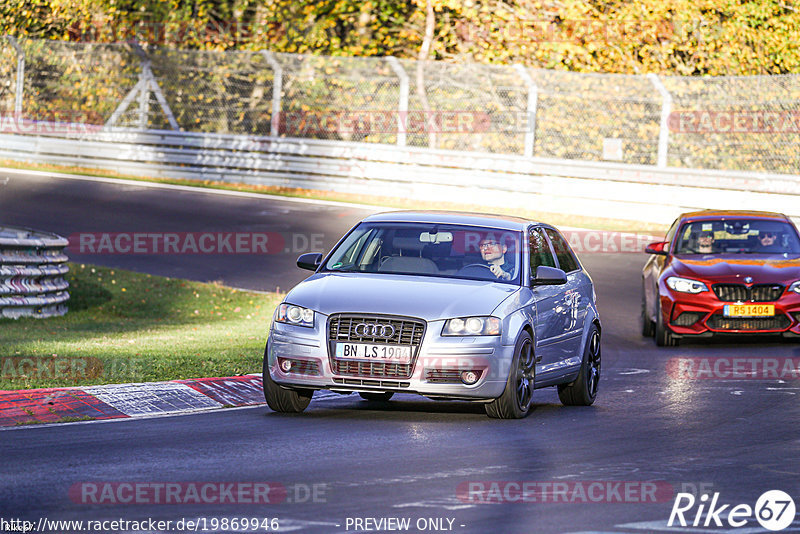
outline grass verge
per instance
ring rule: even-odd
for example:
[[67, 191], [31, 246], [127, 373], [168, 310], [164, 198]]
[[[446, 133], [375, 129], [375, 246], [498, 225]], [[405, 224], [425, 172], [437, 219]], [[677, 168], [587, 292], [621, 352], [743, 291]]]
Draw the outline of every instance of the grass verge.
[[231, 289], [223, 286], [155, 276], [83, 264], [71, 264], [67, 277], [70, 287], [69, 313], [62, 317], [47, 319], [0, 319], [0, 389], [21, 389], [164, 380], [233, 375], [260, 372], [265, 339], [274, 309], [280, 301], [282, 294], [260, 294]]
[[320, 190], [230, 183], [206, 180], [191, 180], [158, 178], [119, 174], [114, 172], [80, 167], [70, 167], [47, 164], [23, 163], [11, 160], [0, 160], [0, 166], [25, 170], [34, 170], [141, 181], [226, 190], [258, 193], [267, 195], [335, 201], [400, 209], [428, 209], [507, 214], [545, 222], [558, 226], [567, 226], [602, 230], [648, 232], [666, 232], [669, 224], [646, 223], [620, 219], [574, 215], [536, 210], [524, 210], [479, 204], [464, 204], [460, 203], [423, 201], [407, 198], [351, 194]]

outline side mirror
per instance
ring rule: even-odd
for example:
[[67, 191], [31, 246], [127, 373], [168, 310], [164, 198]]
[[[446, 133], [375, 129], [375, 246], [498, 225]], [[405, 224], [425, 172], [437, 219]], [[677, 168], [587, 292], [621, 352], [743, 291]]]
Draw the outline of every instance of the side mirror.
[[649, 254], [662, 255], [666, 256], [668, 254], [667, 250], [670, 242], [665, 241], [663, 242], [659, 242], [648, 244], [644, 251]]
[[303, 269], [314, 271], [316, 271], [320, 264], [322, 260], [323, 256], [321, 253], [306, 253], [298, 257], [297, 262], [297, 266]]
[[531, 284], [535, 286], [542, 285], [561, 285], [566, 284], [567, 280], [566, 273], [562, 270], [557, 268], [546, 266], [538, 266], [536, 270], [534, 278], [531, 280]]

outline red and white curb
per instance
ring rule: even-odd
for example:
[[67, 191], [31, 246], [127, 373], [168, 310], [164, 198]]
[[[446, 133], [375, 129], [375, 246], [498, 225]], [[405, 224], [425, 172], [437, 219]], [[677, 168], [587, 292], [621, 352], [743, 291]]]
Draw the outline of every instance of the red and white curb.
[[124, 384], [25, 390], [0, 391], [0, 427], [9, 427], [39, 423], [49, 423], [111, 419], [173, 414], [212, 409], [258, 405], [265, 403], [260, 375], [245, 375], [232, 377], [179, 380], [164, 382]]

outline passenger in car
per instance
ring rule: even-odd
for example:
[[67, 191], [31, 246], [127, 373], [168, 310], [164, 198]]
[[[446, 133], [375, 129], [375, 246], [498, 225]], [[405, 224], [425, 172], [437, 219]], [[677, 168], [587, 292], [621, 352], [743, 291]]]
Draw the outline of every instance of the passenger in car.
[[767, 230], [759, 232], [758, 241], [753, 251], [760, 252], [777, 252], [781, 250], [781, 248], [777, 243], [778, 234], [774, 231]]

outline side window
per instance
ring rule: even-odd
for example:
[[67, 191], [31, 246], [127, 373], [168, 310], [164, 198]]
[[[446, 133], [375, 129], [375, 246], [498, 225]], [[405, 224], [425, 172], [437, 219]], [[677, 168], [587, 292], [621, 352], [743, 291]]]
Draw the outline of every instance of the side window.
[[668, 231], [666, 235], [664, 240], [670, 243], [670, 247], [676, 232], [678, 228], [678, 224], [680, 220], [681, 219], [676, 219]]
[[530, 231], [529, 239], [530, 255], [530, 273], [534, 274], [537, 267], [541, 265], [555, 267], [555, 261], [547, 241], [540, 229], [534, 229]]
[[560, 268], [567, 273], [579, 269], [579, 265], [576, 259], [575, 259], [569, 246], [563, 238], [556, 232], [551, 229], [547, 228], [545, 230], [552, 243]]

